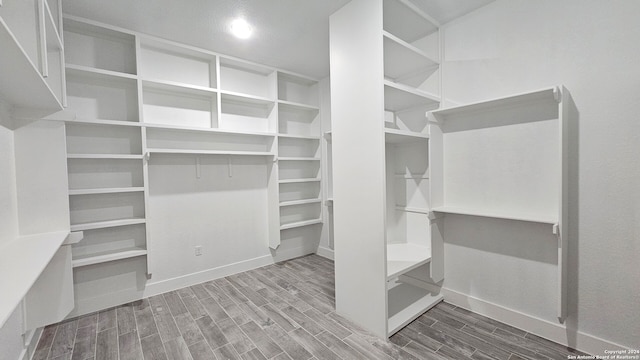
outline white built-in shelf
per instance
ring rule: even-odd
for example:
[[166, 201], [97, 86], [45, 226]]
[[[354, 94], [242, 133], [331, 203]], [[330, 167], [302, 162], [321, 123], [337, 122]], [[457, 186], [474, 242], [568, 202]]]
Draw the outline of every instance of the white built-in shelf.
[[69, 159], [113, 159], [132, 160], [143, 159], [143, 155], [133, 154], [68, 154], [67, 157]]
[[384, 76], [393, 80], [401, 82], [404, 77], [409, 76], [415, 76], [421, 73], [431, 73], [438, 69], [439, 65], [437, 61], [429, 57], [426, 53], [412, 45], [393, 35], [387, 32], [383, 32], [384, 46]]
[[310, 157], [278, 157], [278, 160], [283, 161], [318, 161], [322, 160], [320, 158]]
[[399, 205], [396, 205], [395, 209], [399, 211], [417, 213], [424, 214], [428, 214], [431, 212], [429, 208], [411, 207]]
[[145, 187], [123, 187], [121, 188], [109, 188], [87, 189], [77, 189], [69, 190], [69, 195], [84, 195], [105, 194], [118, 193], [139, 192], [143, 192]]
[[125, 226], [131, 225], [142, 224], [146, 223], [146, 219], [142, 218], [131, 218], [129, 219], [124, 219], [104, 221], [94, 222], [89, 223], [75, 224], [71, 225], [71, 231], [80, 231], [100, 229], [107, 228]]
[[435, 294], [426, 289], [408, 284], [402, 283], [388, 290], [388, 336], [392, 335], [417, 318], [431, 308], [443, 300], [443, 296], [439, 294]]
[[279, 184], [296, 183], [317, 182], [319, 182], [322, 180], [320, 178], [298, 178], [294, 179], [285, 179], [279, 180]]
[[457, 214], [462, 215], [484, 217], [531, 222], [549, 224], [553, 225], [558, 223], [558, 217], [549, 215], [549, 216], [533, 214], [520, 213], [511, 211], [501, 212], [497, 212], [489, 210], [463, 208], [456, 207], [443, 206], [439, 207], [434, 207], [431, 211], [450, 214]]
[[280, 207], [284, 207], [291, 206], [307, 204], [319, 203], [323, 202], [321, 201], [323, 200], [316, 198], [312, 199], [306, 199], [290, 201], [284, 201], [279, 203]]
[[45, 31], [47, 47], [49, 50], [53, 49], [57, 51], [61, 51], [65, 48], [58, 28], [55, 21], [49, 5], [47, 1], [42, 2], [44, 6], [45, 16]]
[[279, 132], [278, 137], [284, 138], [299, 139], [316, 140], [320, 140], [320, 136], [304, 135], [288, 134], [280, 133]]
[[426, 175], [418, 174], [395, 174], [394, 176], [397, 178], [409, 179], [420, 180], [425, 180], [430, 178]]
[[420, 141], [429, 139], [429, 135], [425, 133], [421, 133], [413, 132], [402, 130], [386, 128], [385, 131], [385, 143], [405, 143], [409, 142]]
[[408, 0], [385, 0], [383, 3], [383, 29], [388, 32], [410, 43], [438, 31], [439, 23], [415, 5]]
[[266, 106], [274, 104], [275, 100], [264, 97], [253, 95], [236, 92], [221, 90], [221, 100], [224, 102], [231, 102], [258, 105]]
[[322, 223], [322, 219], [311, 219], [313, 220], [308, 220], [291, 223], [281, 225], [279, 230], [283, 230], [295, 228], [308, 226]]
[[62, 110], [63, 106], [40, 73], [38, 69], [31, 61], [5, 22], [0, 19], [0, 47], [2, 51], [3, 66], [0, 66], [0, 97], [15, 107], [41, 110], [47, 115], [54, 112]]
[[395, 83], [385, 79], [384, 84], [384, 92], [385, 110], [394, 112], [408, 109], [420, 106], [433, 106], [434, 108], [438, 106], [440, 99], [436, 96], [400, 83]]
[[6, 321], [37, 279], [58, 250], [69, 234], [69, 231], [58, 231], [24, 236], [20, 236], [16, 239], [0, 246], [0, 294], [0, 327]]
[[172, 81], [160, 80], [146, 80], [146, 79], [142, 81], [144, 89], [148, 89], [173, 93], [178, 94], [193, 95], [197, 96], [210, 97], [215, 96], [216, 90], [212, 88], [201, 86], [194, 85]]
[[431, 261], [431, 252], [429, 247], [422, 246], [410, 243], [402, 243], [400, 244], [387, 244], [387, 280], [393, 279], [403, 274]]
[[91, 76], [97, 78], [101, 78], [105, 79], [112, 78], [120, 78], [136, 80], [136, 75], [114, 71], [73, 64], [66, 64], [66, 70], [67, 74], [82, 76]]
[[147, 154], [182, 154], [205, 155], [230, 155], [253, 156], [274, 156], [275, 154], [271, 152], [251, 151], [242, 151], [220, 150], [202, 150], [180, 149], [163, 149], [147, 148]]
[[451, 116], [458, 116], [486, 111], [494, 109], [503, 109], [515, 106], [529, 103], [546, 102], [558, 103], [561, 99], [560, 91], [558, 87], [552, 87], [535, 91], [518, 94], [506, 97], [498, 98], [474, 103], [431, 111], [430, 113], [439, 120], [445, 120]]
[[284, 107], [287, 107], [293, 109], [301, 110], [314, 111], [318, 111], [320, 107], [311, 105], [295, 102], [282, 100], [278, 100], [278, 104]]
[[97, 264], [119, 260], [135, 257], [143, 256], [147, 255], [147, 250], [142, 248], [133, 248], [129, 249], [123, 249], [115, 251], [110, 251], [97, 253], [73, 258], [72, 263], [73, 268]]
[[159, 129], [180, 131], [189, 132], [196, 132], [213, 133], [227, 135], [249, 136], [266, 137], [274, 137], [277, 135], [274, 133], [260, 132], [250, 132], [244, 131], [230, 130], [215, 128], [191, 127], [180, 126], [176, 125], [161, 124], [149, 123], [142, 123], [141, 126], [148, 128], [154, 128]]
[[66, 120], [66, 123], [77, 123], [95, 125], [121, 126], [141, 127], [141, 126], [145, 125], [137, 121], [110, 120], [104, 119], [92, 119], [76, 118], [72, 120]]

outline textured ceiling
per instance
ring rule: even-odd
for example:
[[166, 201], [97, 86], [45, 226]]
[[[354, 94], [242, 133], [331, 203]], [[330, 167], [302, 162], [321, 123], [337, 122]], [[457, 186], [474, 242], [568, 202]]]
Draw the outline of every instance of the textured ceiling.
[[[204, 48], [217, 52], [319, 78], [329, 75], [328, 17], [350, 0], [137, 0], [63, 0], [63, 8], [66, 13]], [[411, 0], [441, 22], [446, 22], [486, 4], [494, 0]], [[238, 40], [227, 32], [229, 20], [240, 16], [245, 18], [254, 26], [254, 34], [249, 40]]]

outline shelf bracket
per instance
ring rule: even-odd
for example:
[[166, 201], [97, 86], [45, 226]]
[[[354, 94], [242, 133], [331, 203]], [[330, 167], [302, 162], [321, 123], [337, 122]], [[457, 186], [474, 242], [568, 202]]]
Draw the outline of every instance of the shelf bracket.
[[230, 155], [227, 159], [228, 165], [228, 177], [233, 177], [232, 166], [231, 157]]
[[196, 174], [196, 178], [199, 179], [201, 178], [201, 169], [200, 156], [196, 156]]

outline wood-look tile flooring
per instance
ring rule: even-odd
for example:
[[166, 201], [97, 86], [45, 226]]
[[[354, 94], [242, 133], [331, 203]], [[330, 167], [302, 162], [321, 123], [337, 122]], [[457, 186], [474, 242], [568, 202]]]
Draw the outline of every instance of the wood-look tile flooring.
[[315, 254], [181, 289], [49, 326], [45, 328], [36, 349], [34, 360], [56, 359], [91, 360], [176, 359], [242, 359], [247, 360], [270, 359], [280, 360], [331, 359], [490, 359], [509, 360], [532, 359], [566, 359], [573, 351], [515, 328], [446, 303], [440, 303], [387, 341], [377, 338], [334, 313], [334, 263]]

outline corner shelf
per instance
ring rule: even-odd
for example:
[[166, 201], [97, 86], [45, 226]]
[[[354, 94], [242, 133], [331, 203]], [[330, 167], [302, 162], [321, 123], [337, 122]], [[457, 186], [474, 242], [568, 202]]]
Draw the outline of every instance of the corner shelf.
[[420, 73], [433, 72], [439, 68], [439, 63], [421, 50], [397, 37], [383, 30], [384, 48], [384, 71], [385, 77], [398, 81], [407, 76], [413, 76]]
[[72, 265], [74, 268], [79, 267], [103, 263], [113, 261], [135, 257], [143, 256], [147, 256], [147, 250], [142, 248], [133, 248], [121, 250], [100, 252], [89, 256], [83, 256], [72, 259]]
[[440, 99], [436, 96], [432, 95], [420, 90], [399, 83], [395, 83], [388, 80], [384, 80], [384, 88], [385, 110], [392, 111], [399, 111], [404, 110], [418, 106], [425, 105], [433, 106], [435, 108], [439, 105]]
[[88, 223], [76, 224], [71, 225], [71, 231], [80, 231], [100, 229], [115, 227], [125, 226], [130, 225], [142, 224], [146, 223], [146, 219], [142, 218], [133, 218], [129, 219], [124, 219], [104, 221]]
[[313, 220], [308, 220], [291, 223], [281, 225], [279, 230], [284, 230], [301, 227], [318, 224], [322, 223], [322, 219], [311, 219]]

